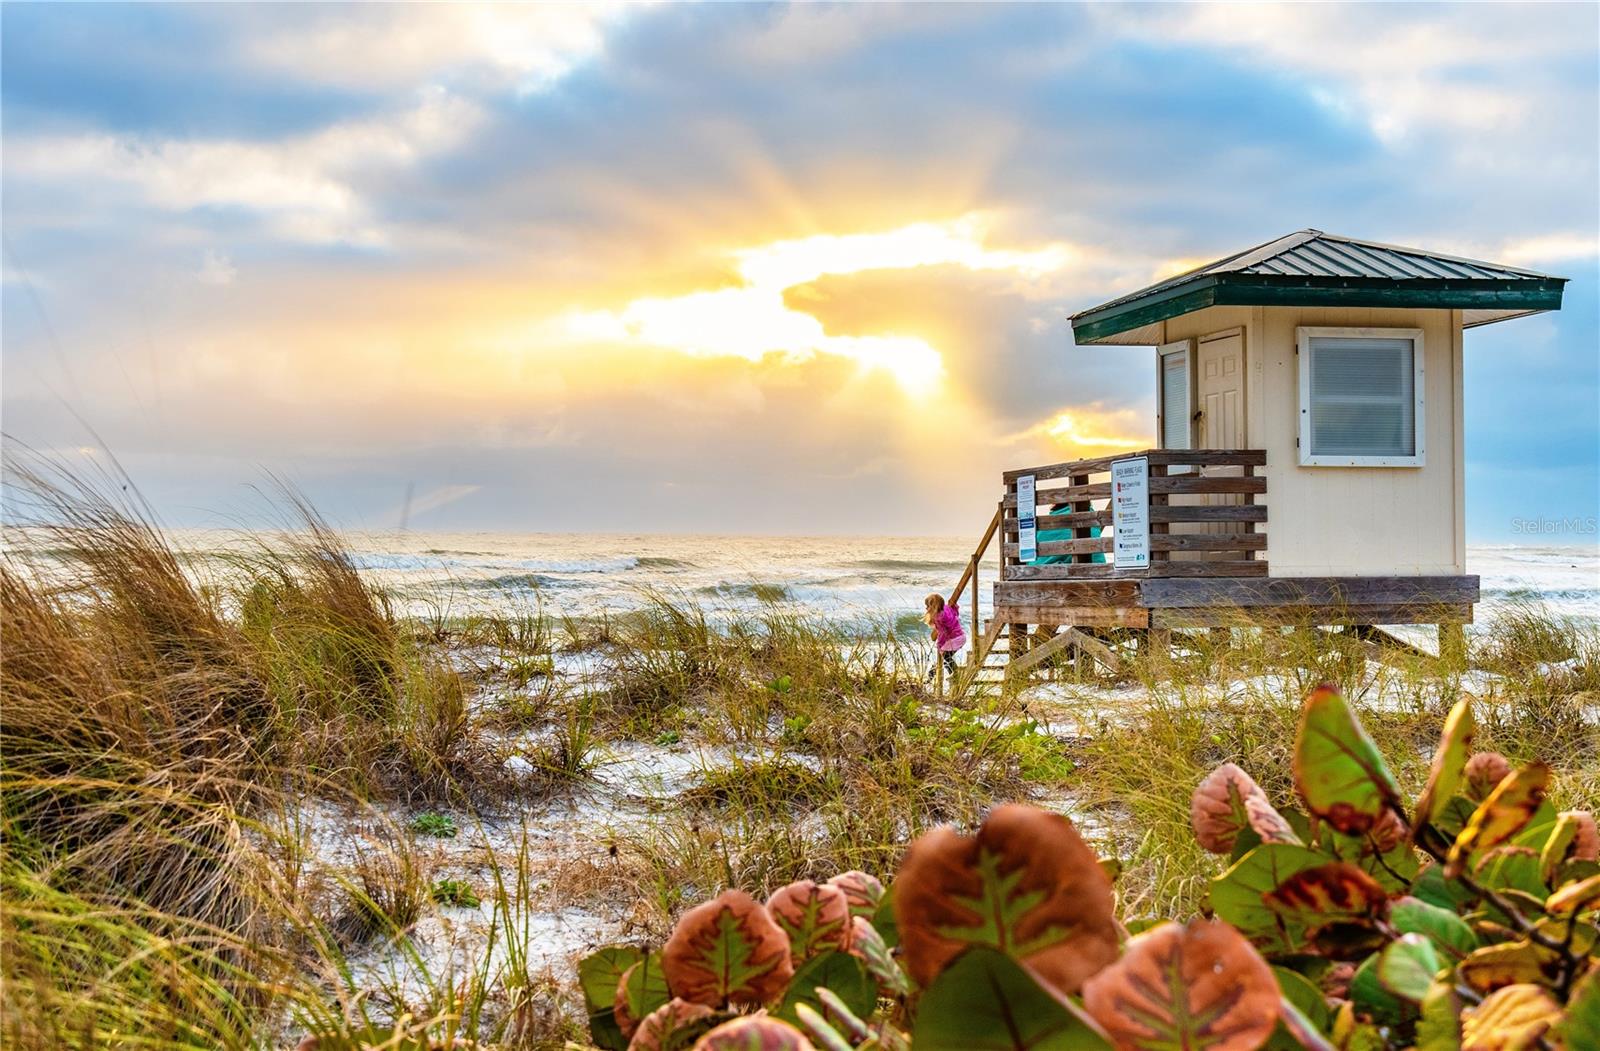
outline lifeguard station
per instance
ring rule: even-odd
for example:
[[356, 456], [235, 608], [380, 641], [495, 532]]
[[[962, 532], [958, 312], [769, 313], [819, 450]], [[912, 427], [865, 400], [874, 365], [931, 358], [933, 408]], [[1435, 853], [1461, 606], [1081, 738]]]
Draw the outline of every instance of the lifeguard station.
[[[1467, 574], [1464, 519], [1463, 334], [1466, 329], [1560, 308], [1565, 279], [1492, 263], [1304, 230], [1243, 251], [1071, 316], [1077, 345], [1153, 347], [1159, 449], [1004, 471], [999, 507], [949, 601], [971, 601], [975, 666], [981, 666], [1009, 627], [1009, 671], [1020, 672], [1065, 649], [1115, 667], [1119, 640], [1164, 647], [1172, 630], [1261, 625], [1341, 626], [1372, 639], [1388, 640], [1379, 625], [1438, 624], [1441, 652], [1457, 646], [1479, 595], [1478, 577]], [[979, 566], [996, 540], [999, 553], [991, 622], [980, 626], [977, 599]]]

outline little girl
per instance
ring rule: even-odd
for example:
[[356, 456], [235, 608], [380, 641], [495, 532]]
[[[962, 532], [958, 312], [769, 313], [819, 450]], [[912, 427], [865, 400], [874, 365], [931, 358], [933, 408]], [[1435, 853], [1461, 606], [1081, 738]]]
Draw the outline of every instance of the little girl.
[[947, 605], [941, 594], [933, 593], [926, 596], [924, 621], [930, 626], [932, 638], [940, 654], [928, 674], [928, 680], [932, 679], [938, 668], [938, 660], [943, 659], [947, 675], [954, 675], [956, 668], [955, 655], [967, 641], [962, 627], [959, 608]]

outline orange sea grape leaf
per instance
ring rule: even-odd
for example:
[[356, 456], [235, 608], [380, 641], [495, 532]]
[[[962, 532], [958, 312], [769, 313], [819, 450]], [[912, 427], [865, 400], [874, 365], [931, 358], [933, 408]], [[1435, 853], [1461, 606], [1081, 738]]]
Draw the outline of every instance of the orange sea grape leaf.
[[1221, 764], [1198, 783], [1191, 797], [1191, 823], [1197, 842], [1210, 853], [1225, 854], [1231, 851], [1239, 833], [1248, 823], [1243, 801], [1248, 797], [1264, 795], [1249, 774], [1232, 762]]
[[1461, 983], [1481, 993], [1516, 984], [1545, 984], [1553, 977], [1559, 962], [1554, 953], [1524, 940], [1493, 944], [1474, 950], [1456, 964], [1456, 974]]
[[1474, 811], [1448, 852], [1444, 873], [1448, 877], [1454, 877], [1462, 871], [1471, 856], [1501, 844], [1526, 826], [1542, 803], [1551, 773], [1549, 766], [1536, 762], [1513, 771], [1503, 779]]
[[1518, 984], [1504, 987], [1492, 993], [1480, 1003], [1462, 1011], [1461, 1042], [1462, 1051], [1520, 1051], [1537, 1046], [1539, 1040], [1560, 1017], [1562, 1009], [1548, 991], [1538, 985]]
[[693, 1045], [693, 1051], [815, 1051], [814, 1045], [801, 1031], [782, 1021], [765, 1015], [752, 1015], [735, 1019], [718, 1026], [705, 1034]]
[[1360, 868], [1347, 862], [1333, 862], [1295, 872], [1263, 897], [1263, 904], [1287, 921], [1312, 929], [1336, 922], [1370, 924], [1387, 916], [1389, 904], [1387, 893], [1380, 884]]
[[701, 1035], [715, 1024], [716, 1013], [704, 1005], [675, 998], [657, 1008], [639, 1022], [627, 1051], [687, 1051]]
[[1600, 832], [1597, 828], [1595, 819], [1589, 811], [1563, 811], [1557, 819], [1570, 818], [1576, 825], [1569, 854], [1573, 860], [1595, 861], [1600, 860]]
[[1468, 797], [1474, 802], [1481, 802], [1513, 770], [1510, 763], [1502, 753], [1491, 751], [1472, 754], [1465, 764], [1464, 771]]
[[1378, 822], [1386, 809], [1400, 810], [1400, 790], [1378, 749], [1354, 715], [1344, 697], [1334, 687], [1325, 684], [1312, 690], [1305, 701], [1294, 753], [1295, 783], [1310, 812], [1328, 822], [1335, 830], [1348, 835], [1363, 835]]
[[767, 911], [788, 936], [793, 964], [797, 967], [807, 959], [823, 951], [849, 949], [852, 931], [850, 903], [845, 891], [837, 886], [802, 880], [785, 885], [771, 895], [766, 904]]
[[1586, 911], [1600, 906], [1600, 874], [1563, 886], [1550, 896], [1546, 903], [1546, 910], [1553, 915], [1562, 915]]
[[1076, 992], [1084, 981], [1117, 956], [1118, 940], [1110, 881], [1068, 818], [1032, 807], [1009, 803], [995, 808], [973, 836], [963, 836], [947, 825], [924, 835], [911, 845], [895, 882], [892, 899], [906, 970], [917, 983], [926, 988], [953, 959], [971, 946], [991, 946], [1022, 962], [1064, 993]]
[[838, 887], [846, 894], [852, 915], [865, 917], [870, 920], [883, 900], [885, 889], [881, 881], [870, 874], [857, 870], [852, 870], [834, 876], [827, 881], [828, 884]]
[[1425, 786], [1417, 801], [1414, 813], [1413, 826], [1418, 828], [1433, 821], [1441, 814], [1461, 782], [1471, 742], [1476, 730], [1475, 719], [1470, 700], [1464, 696], [1454, 706], [1444, 722], [1440, 740], [1433, 758]]
[[1122, 957], [1089, 980], [1084, 989], [1085, 1007], [1120, 1049], [1182, 1048], [1191, 1051], [1253, 1051], [1273, 1032], [1280, 1015], [1280, 989], [1270, 967], [1240, 933], [1221, 921], [1195, 919], [1186, 924], [1166, 923], [1131, 939]]
[[733, 889], [682, 914], [662, 951], [662, 964], [673, 996], [719, 1008], [729, 1001], [745, 1004], [764, 1004], [780, 995], [793, 975], [788, 937], [762, 906], [741, 890]]

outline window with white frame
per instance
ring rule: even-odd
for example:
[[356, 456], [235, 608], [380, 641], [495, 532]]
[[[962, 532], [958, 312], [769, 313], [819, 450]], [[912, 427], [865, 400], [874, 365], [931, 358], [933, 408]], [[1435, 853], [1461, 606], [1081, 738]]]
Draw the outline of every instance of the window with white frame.
[[1421, 329], [1399, 329], [1302, 327], [1297, 330], [1299, 369], [1299, 460], [1304, 466], [1420, 466], [1424, 464], [1423, 341]]
[[1160, 443], [1162, 448], [1186, 450], [1192, 448], [1191, 411], [1191, 365], [1190, 341], [1184, 340], [1159, 347], [1160, 381], [1160, 410], [1161, 428]]

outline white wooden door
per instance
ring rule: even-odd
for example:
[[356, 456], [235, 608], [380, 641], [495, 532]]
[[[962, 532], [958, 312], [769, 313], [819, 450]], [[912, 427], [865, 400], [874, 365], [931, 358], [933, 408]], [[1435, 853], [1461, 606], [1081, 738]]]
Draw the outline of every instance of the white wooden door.
[[[1245, 371], [1243, 333], [1238, 330], [1203, 337], [1198, 344], [1196, 354], [1196, 401], [1198, 413], [1195, 429], [1197, 448], [1234, 450], [1243, 448], [1246, 438], [1243, 412], [1245, 403], [1244, 381]], [[1207, 505], [1229, 505], [1243, 503], [1246, 497], [1235, 494], [1216, 494], [1201, 498]], [[1239, 523], [1215, 523], [1203, 527], [1203, 531], [1214, 533], [1243, 531]], [[1202, 468], [1206, 476], [1240, 476], [1242, 468]], [[1208, 556], [1215, 559], [1229, 559], [1239, 557], [1231, 553], [1218, 553]]]

